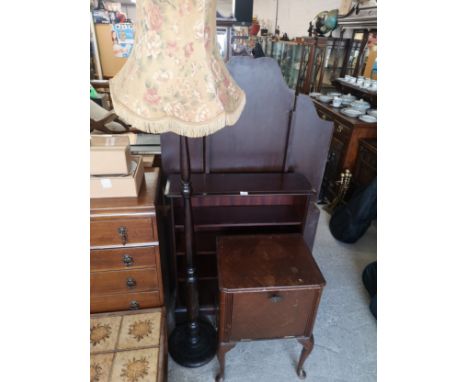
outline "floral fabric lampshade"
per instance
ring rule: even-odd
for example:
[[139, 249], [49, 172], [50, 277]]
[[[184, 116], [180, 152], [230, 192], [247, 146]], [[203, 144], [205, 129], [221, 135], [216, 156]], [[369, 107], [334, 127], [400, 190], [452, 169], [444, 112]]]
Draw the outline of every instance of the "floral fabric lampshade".
[[219, 53], [216, 38], [216, 0], [137, 0], [137, 19], [134, 25], [135, 33], [135, 43], [131, 55], [122, 69], [110, 82], [110, 90], [116, 114], [137, 129], [150, 133], [161, 133], [171, 131], [179, 135], [190, 137], [203, 137], [237, 121], [245, 105], [245, 95], [229, 74]]

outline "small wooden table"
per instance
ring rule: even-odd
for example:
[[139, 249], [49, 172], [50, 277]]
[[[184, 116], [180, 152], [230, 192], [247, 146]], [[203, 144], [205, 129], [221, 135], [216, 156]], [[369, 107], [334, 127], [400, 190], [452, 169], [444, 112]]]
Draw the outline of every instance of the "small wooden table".
[[300, 234], [280, 234], [276, 235], [261, 235], [229, 236], [219, 237], [217, 243], [217, 252], [220, 298], [219, 338], [218, 357], [220, 365], [220, 371], [215, 380], [219, 382], [224, 381], [225, 354], [234, 347], [237, 342], [241, 341], [286, 338], [296, 338], [304, 346], [297, 368], [297, 373], [300, 378], [305, 378], [306, 374], [303, 368], [304, 362], [311, 352], [314, 342], [312, 331], [322, 292], [325, 285], [325, 280], [312, 255]]

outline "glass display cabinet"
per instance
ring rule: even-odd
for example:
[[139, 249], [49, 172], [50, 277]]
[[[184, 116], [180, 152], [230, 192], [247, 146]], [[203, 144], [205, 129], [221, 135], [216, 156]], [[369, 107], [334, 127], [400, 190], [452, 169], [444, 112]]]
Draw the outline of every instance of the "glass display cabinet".
[[369, 55], [367, 44], [368, 31], [355, 31], [352, 39], [324, 37], [305, 37], [297, 42], [273, 41], [269, 38], [263, 38], [259, 41], [266, 56], [274, 58], [279, 64], [283, 73], [285, 80], [292, 89], [297, 89], [303, 93], [320, 92], [324, 93], [335, 90], [334, 82], [338, 78], [348, 74], [356, 77], [364, 74]]
[[265, 56], [274, 58], [278, 62], [286, 82], [291, 89], [307, 94], [314, 92], [320, 92], [325, 93], [335, 90], [335, 80], [346, 75], [358, 76], [365, 75], [367, 71], [372, 72], [367, 67], [368, 61], [376, 61], [367, 45], [368, 37], [372, 31], [364, 30], [355, 30], [352, 39], [324, 37], [305, 37], [295, 41], [274, 41], [271, 37], [257, 36], [249, 36], [256, 41], [250, 41], [252, 48], [257, 41], [262, 46]]
[[262, 39], [260, 42], [264, 51], [265, 55], [274, 58], [278, 63], [281, 69], [284, 78], [289, 88], [296, 90], [298, 82], [302, 82], [302, 76], [299, 75], [301, 70], [301, 63], [303, 60], [303, 51], [304, 47], [301, 43], [289, 41], [273, 41], [270, 39]]

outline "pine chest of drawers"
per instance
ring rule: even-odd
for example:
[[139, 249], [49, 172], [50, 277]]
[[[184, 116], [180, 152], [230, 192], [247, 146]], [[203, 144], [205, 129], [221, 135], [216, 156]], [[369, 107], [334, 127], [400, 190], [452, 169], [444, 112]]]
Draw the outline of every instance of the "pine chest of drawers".
[[159, 172], [157, 168], [146, 169], [145, 178], [138, 197], [134, 198], [90, 199], [90, 267], [91, 313], [130, 310], [158, 307], [164, 304], [162, 275], [161, 271], [159, 245], [155, 202], [156, 204]]

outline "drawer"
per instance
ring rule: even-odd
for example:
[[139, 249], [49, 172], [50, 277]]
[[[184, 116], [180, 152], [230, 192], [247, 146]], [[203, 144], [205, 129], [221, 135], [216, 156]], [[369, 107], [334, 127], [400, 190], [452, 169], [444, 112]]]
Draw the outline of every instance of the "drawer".
[[122, 245], [144, 243], [154, 242], [158, 240], [156, 227], [153, 226], [153, 218], [149, 217], [144, 218], [124, 219], [93, 220], [91, 221], [90, 242], [91, 246], [103, 246]]
[[90, 266], [91, 272], [98, 271], [121, 270], [146, 267], [159, 267], [159, 246], [148, 246], [150, 247], [125, 248], [94, 250], [90, 250]]
[[238, 341], [239, 340], [276, 338], [280, 338], [292, 336], [310, 336], [308, 332], [312, 327], [315, 311], [315, 307], [318, 306], [320, 293], [320, 289], [300, 289], [302, 290], [247, 292], [234, 293], [233, 298], [232, 323], [230, 340]]
[[142, 309], [163, 306], [163, 297], [161, 291], [150, 291], [152, 292], [129, 293], [114, 295], [91, 296], [90, 300], [91, 304], [90, 309], [92, 313], [106, 312], [124, 310]]
[[138, 269], [118, 271], [98, 272], [91, 273], [90, 285], [91, 293], [94, 295], [113, 293], [122, 293], [160, 289], [158, 277], [158, 273], [156, 268], [147, 268], [143, 269]]
[[347, 143], [351, 135], [351, 129], [348, 127], [344, 125], [337, 123], [335, 123], [333, 137], [339, 140], [344, 143]]

